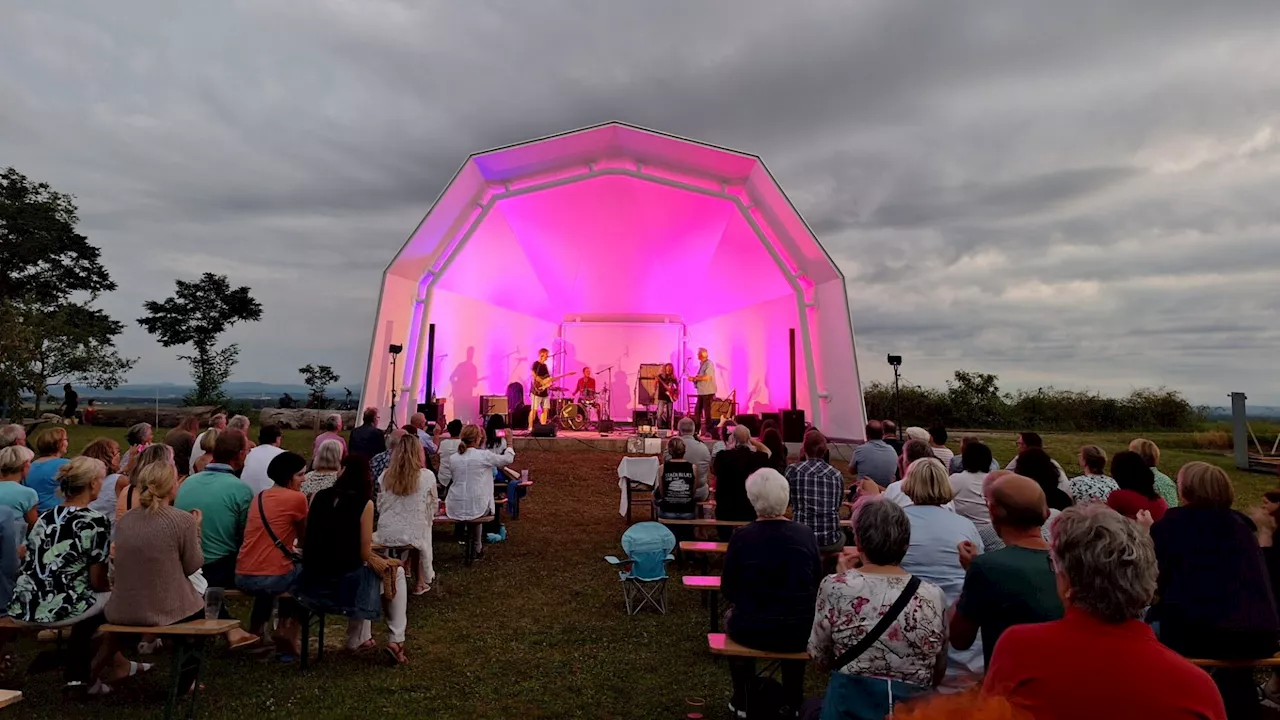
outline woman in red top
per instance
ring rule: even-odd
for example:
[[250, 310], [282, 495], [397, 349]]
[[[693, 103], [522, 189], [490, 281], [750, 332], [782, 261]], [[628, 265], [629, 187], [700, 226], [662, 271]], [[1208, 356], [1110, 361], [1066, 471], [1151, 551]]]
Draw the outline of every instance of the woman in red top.
[[1111, 475], [1121, 489], [1111, 492], [1107, 499], [1107, 505], [1129, 519], [1136, 519], [1139, 512], [1145, 510], [1149, 512], [1153, 521], [1160, 521], [1168, 509], [1166, 501], [1154, 490], [1154, 474], [1140, 454], [1130, 451], [1123, 451], [1115, 454], [1112, 459]]
[[[236, 584], [244, 592], [255, 597], [249, 626], [261, 637], [276, 598], [292, 589], [299, 573], [295, 545], [300, 545], [305, 533], [308, 508], [306, 497], [299, 489], [304, 476], [306, 463], [303, 457], [291, 452], [283, 452], [272, 459], [267, 468], [267, 475], [275, 484], [255, 496], [249, 508], [243, 541], [236, 562]], [[291, 599], [280, 598], [280, 625], [274, 637], [283, 659], [297, 654], [301, 611]]]

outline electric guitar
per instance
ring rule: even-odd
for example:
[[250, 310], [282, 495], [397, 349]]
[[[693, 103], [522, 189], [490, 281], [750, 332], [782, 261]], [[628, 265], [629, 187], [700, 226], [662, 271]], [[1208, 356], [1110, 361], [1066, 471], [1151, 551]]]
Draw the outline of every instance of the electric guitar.
[[539, 378], [535, 377], [533, 382], [534, 390], [540, 392], [547, 390], [552, 383], [563, 378], [576, 375], [576, 371], [555, 376], [551, 376], [544, 378]]
[[664, 382], [660, 377], [656, 379], [657, 384], [665, 388], [666, 391], [669, 398], [673, 401], [677, 400], [679, 395], [678, 380], [674, 379], [670, 382]]

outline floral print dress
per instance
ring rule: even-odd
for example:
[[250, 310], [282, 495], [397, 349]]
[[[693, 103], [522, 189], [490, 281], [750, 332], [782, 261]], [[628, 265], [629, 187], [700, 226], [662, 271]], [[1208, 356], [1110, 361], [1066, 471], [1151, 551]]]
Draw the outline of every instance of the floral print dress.
[[108, 562], [111, 529], [109, 520], [97, 510], [60, 505], [42, 513], [33, 527], [27, 539], [28, 552], [15, 586], [8, 613], [14, 619], [33, 624], [50, 624], [64, 622], [85, 614], [93, 607], [97, 596], [89, 585], [89, 566]]
[[[886, 678], [926, 687], [932, 686], [937, 659], [947, 644], [944, 625], [946, 602], [942, 589], [929, 582], [922, 582], [915, 595], [900, 615], [874, 644], [845, 667], [829, 669], [851, 675]], [[911, 575], [864, 574], [856, 569], [825, 577], [818, 592], [814, 622], [808, 646], [810, 656], [829, 664], [864, 637], [890, 608], [907, 585]]]
[[1093, 475], [1087, 474], [1072, 478], [1069, 482], [1070, 493], [1075, 503], [1100, 502], [1105, 502], [1111, 493], [1119, 489], [1118, 483], [1111, 477], [1104, 475]]

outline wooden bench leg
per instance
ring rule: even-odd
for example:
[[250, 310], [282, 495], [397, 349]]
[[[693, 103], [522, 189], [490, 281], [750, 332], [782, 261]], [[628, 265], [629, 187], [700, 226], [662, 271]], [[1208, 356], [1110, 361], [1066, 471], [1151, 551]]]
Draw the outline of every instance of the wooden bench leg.
[[206, 660], [209, 638], [205, 637], [194, 638], [194, 652], [196, 659], [195, 677], [187, 716], [189, 719], [195, 717], [201, 679], [203, 670]]
[[177, 701], [182, 692], [182, 674], [184, 668], [190, 659], [195, 658], [196, 670], [188, 717], [194, 717], [200, 679], [204, 658], [205, 638], [192, 638], [176, 637], [172, 646], [174, 646], [171, 675], [171, 685], [166, 705], [165, 714], [166, 720], [172, 720], [175, 716]]
[[718, 592], [713, 590], [708, 593], [708, 601], [710, 625], [711, 629], [710, 632], [714, 634], [719, 632], [719, 605]]

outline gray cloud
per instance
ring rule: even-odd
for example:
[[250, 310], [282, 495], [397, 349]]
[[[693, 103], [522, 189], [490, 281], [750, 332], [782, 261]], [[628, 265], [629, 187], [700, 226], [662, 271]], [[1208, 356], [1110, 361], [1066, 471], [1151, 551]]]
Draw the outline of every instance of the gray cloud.
[[[266, 307], [266, 322], [230, 333], [243, 346], [241, 379], [294, 380], [297, 366], [325, 358], [351, 380], [361, 374], [380, 271], [468, 153], [613, 118], [760, 153], [848, 275], [865, 377], [885, 379], [884, 352], [903, 352], [912, 381], [939, 385], [955, 367], [997, 371], [1008, 388], [1046, 384], [1117, 391], [1167, 383], [1209, 403], [1235, 388], [1277, 401], [1274, 285], [1280, 277], [1280, 75], [1280, 7], [1268, 0], [1211, 4], [1167, 1], [1044, 3], [821, 2], [465, 3], [246, 1], [176, 9], [170, 3], [125, 0], [115, 3], [25, 4], [7, 10], [0, 28], [0, 161], [79, 196], [85, 233], [98, 243], [120, 287], [104, 304], [127, 321], [178, 278], [212, 268], [254, 288]], [[132, 327], [123, 348], [142, 357], [135, 379], [182, 380], [186, 373], [163, 348]]]

